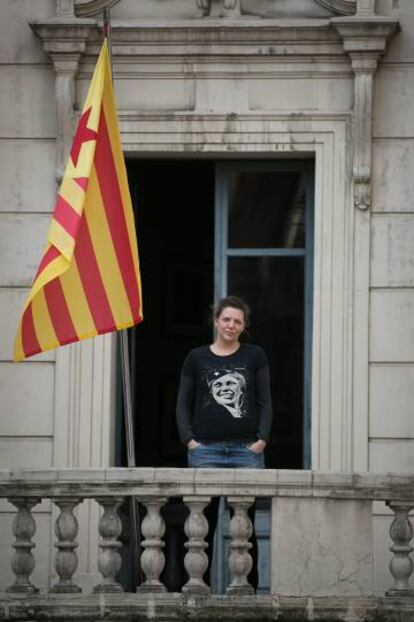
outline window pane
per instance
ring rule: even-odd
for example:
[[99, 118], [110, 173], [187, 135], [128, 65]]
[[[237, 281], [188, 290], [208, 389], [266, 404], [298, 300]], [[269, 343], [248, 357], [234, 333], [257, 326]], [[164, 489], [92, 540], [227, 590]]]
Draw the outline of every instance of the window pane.
[[274, 412], [274, 422], [271, 441], [266, 452], [266, 460], [268, 468], [300, 468], [302, 464], [303, 371], [304, 288], [304, 258], [284, 258], [257, 257], [253, 258], [229, 258], [228, 293], [240, 296], [248, 302], [252, 309], [252, 322], [249, 328], [250, 342], [260, 344], [265, 350], [269, 359]]
[[302, 173], [291, 171], [235, 171], [229, 175], [229, 248], [293, 248], [304, 247], [305, 237], [305, 187]]

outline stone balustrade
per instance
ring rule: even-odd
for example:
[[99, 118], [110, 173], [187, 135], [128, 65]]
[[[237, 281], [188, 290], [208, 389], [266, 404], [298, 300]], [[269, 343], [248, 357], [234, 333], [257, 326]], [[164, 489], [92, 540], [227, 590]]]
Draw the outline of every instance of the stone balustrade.
[[[236, 611], [239, 619], [282, 619], [394, 620], [396, 610], [400, 620], [414, 620], [414, 599], [410, 581], [413, 570], [411, 539], [414, 534], [408, 513], [414, 509], [414, 475], [359, 473], [325, 473], [306, 471], [135, 468], [131, 469], [108, 468], [97, 470], [62, 469], [0, 471], [0, 497], [6, 498], [16, 509], [12, 534], [2, 534], [2, 541], [10, 540], [11, 566], [15, 580], [0, 597], [0, 619], [39, 620], [45, 618], [63, 620], [69, 617], [88, 619], [184, 619], [195, 615], [200, 620], [233, 619]], [[211, 498], [225, 495], [231, 508], [229, 569], [230, 582], [226, 595], [213, 596], [203, 579], [208, 564], [206, 555], [208, 526], [204, 511]], [[164, 548], [165, 524], [162, 509], [170, 498], [182, 498], [187, 510], [184, 528], [186, 538], [184, 564], [188, 578], [180, 593], [168, 593], [161, 579], [166, 559]], [[90, 594], [83, 594], [76, 578], [78, 555], [76, 507], [85, 499], [95, 499], [102, 508], [96, 536], [99, 541], [98, 566], [102, 578]], [[120, 552], [122, 524], [117, 510], [125, 498], [133, 498], [145, 507], [146, 513], [140, 524], [142, 534], [140, 560], [143, 579], [136, 592], [126, 594], [117, 579], [122, 563]], [[247, 510], [258, 496], [270, 498], [271, 516], [270, 544], [271, 558], [271, 585], [269, 594], [256, 595], [247, 578], [252, 564], [249, 539], [253, 528]], [[59, 509], [55, 524], [56, 543], [55, 570], [59, 579], [46, 591], [30, 582], [36, 560], [33, 539], [36, 527], [33, 509], [43, 499], [50, 499]], [[374, 561], [372, 504], [375, 500], [383, 502], [395, 513], [390, 519], [390, 541], [383, 544], [391, 553], [389, 590], [384, 594], [376, 594], [374, 588]]]

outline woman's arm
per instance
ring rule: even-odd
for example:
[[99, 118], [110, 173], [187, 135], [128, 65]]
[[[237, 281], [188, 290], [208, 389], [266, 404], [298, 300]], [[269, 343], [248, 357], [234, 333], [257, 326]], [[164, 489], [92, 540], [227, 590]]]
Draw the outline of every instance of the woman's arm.
[[258, 439], [268, 442], [270, 435], [273, 414], [271, 393], [270, 386], [270, 374], [268, 365], [266, 365], [257, 370], [255, 380], [256, 402], [256, 406], [258, 414]]
[[186, 445], [194, 438], [193, 425], [192, 427], [195, 389], [195, 382], [192, 377], [182, 374], [180, 380], [176, 408], [176, 417], [179, 436], [181, 442]]

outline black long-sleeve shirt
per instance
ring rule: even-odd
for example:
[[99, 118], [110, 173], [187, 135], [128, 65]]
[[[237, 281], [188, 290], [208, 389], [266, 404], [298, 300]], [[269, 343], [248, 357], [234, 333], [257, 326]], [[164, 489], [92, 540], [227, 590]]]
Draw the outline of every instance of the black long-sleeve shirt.
[[213, 353], [208, 346], [202, 346], [191, 351], [185, 360], [182, 369], [177, 402], [177, 422], [180, 439], [184, 444], [193, 438], [201, 442], [230, 441], [250, 442], [260, 439], [267, 441], [269, 437], [272, 418], [272, 409], [268, 363], [265, 353], [259, 346], [242, 343], [237, 351], [230, 355], [220, 356]]

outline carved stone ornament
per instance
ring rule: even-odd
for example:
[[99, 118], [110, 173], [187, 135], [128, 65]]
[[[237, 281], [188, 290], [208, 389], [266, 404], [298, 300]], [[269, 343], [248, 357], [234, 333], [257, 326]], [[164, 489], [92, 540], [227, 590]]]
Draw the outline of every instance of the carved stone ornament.
[[328, 9], [334, 13], [341, 15], [351, 15], [355, 13], [356, 9], [356, 0], [313, 0], [318, 4], [324, 8]]
[[203, 15], [205, 16], [209, 15], [215, 17], [224, 17], [228, 16], [235, 17], [241, 16], [241, 0], [219, 0], [219, 2], [215, 2], [214, 0], [197, 0], [197, 5], [199, 9], [201, 9]]
[[[202, 11], [203, 16], [221, 17], [230, 16], [240, 16], [242, 13], [242, 0], [196, 0], [198, 8]], [[355, 13], [357, 4], [356, 0], [313, 0], [313, 2], [334, 14], [343, 15], [351, 15]], [[304, 10], [306, 9], [306, 6], [311, 4], [310, 0], [303, 0]], [[275, 10], [277, 10], [277, 4], [278, 0], [274, 0]], [[295, 9], [293, 9], [292, 17], [295, 17]]]
[[[241, 15], [241, 0], [196, 0], [197, 5], [204, 15], [210, 15], [213, 3], [219, 5], [215, 9], [215, 16], [237, 16]], [[97, 15], [102, 12], [105, 7], [109, 9], [121, 1], [119, 0], [74, 0], [76, 15], [80, 17], [89, 17]], [[351, 15], [355, 13], [356, 9], [356, 0], [313, 0], [314, 2], [335, 14], [342, 15]]]
[[353, 16], [332, 18], [331, 23], [342, 38], [344, 50], [349, 54], [354, 75], [353, 132], [353, 163], [354, 203], [355, 207], [364, 210], [369, 208], [371, 204], [371, 169], [373, 93], [374, 76], [381, 57], [384, 53], [389, 39], [396, 31], [398, 24], [396, 19], [375, 15], [375, 5], [373, 0], [357, 0], [357, 13]]
[[90, 17], [95, 16], [102, 13], [104, 9], [109, 9], [116, 5], [121, 0], [75, 0], [75, 12], [77, 16], [82, 17]]

